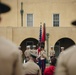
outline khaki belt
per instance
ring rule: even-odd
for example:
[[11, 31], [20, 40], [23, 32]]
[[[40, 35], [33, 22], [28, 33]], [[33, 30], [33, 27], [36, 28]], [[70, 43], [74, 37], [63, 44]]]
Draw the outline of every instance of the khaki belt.
[[38, 75], [36, 74], [24, 74], [27, 75]]

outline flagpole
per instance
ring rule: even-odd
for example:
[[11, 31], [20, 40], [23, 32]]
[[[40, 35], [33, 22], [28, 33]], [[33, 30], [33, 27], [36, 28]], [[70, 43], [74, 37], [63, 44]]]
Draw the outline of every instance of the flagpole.
[[50, 56], [48, 55], [49, 51], [49, 33], [46, 33], [46, 37], [47, 45], [47, 56]]

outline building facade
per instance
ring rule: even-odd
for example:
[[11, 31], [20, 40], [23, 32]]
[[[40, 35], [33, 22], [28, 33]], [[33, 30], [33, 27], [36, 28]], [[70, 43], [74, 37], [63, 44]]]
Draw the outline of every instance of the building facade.
[[22, 50], [25, 51], [27, 45], [35, 45], [37, 46], [39, 38], [39, 33], [40, 25], [46, 24], [46, 32], [48, 37], [46, 41], [46, 50], [48, 50], [47, 53], [48, 55], [50, 48], [50, 46], [54, 46], [55, 47], [56, 55], [57, 56], [59, 55], [60, 51], [60, 47], [64, 46], [65, 49], [72, 45], [74, 45], [76, 42], [76, 34], [75, 36], [76, 31], [76, 27], [72, 25], [72, 23], [75, 19], [76, 21], [76, 9], [75, 11], [76, 7], [76, 0], [55, 0], [57, 1], [53, 0], [39, 0], [41, 1], [37, 0], [2, 0], [0, 1], [10, 6], [11, 8], [11, 9], [8, 13], [2, 14], [1, 15], [2, 21], [1, 19], [0, 28], [0, 36], [3, 36], [7, 38], [8, 39], [9, 39], [18, 45], [20, 45]]

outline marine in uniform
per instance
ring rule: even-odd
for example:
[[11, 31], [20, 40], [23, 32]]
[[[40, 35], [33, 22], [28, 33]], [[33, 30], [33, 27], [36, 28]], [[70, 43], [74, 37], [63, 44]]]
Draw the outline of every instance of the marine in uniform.
[[17, 46], [10, 41], [2, 37], [0, 37], [0, 75], [23, 75], [22, 72], [23, 74], [22, 69], [22, 61], [20, 51], [18, 48], [18, 46]]
[[50, 55], [50, 61], [51, 59], [51, 58], [55, 56], [55, 51], [53, 46], [51, 46]]
[[46, 53], [44, 49], [44, 46], [41, 46], [41, 47], [38, 58], [39, 62], [39, 64], [38, 64], [40, 67], [42, 71], [42, 75], [43, 75], [43, 73], [45, 69], [46, 65], [46, 61], [47, 57]]
[[[20, 51], [18, 48], [19, 47], [15, 45], [15, 44], [8, 40], [3, 37], [0, 37], [0, 75], [23, 75], [22, 66], [22, 61]], [[10, 7], [0, 2], [0, 14], [4, 13], [10, 10]], [[1, 22], [1, 18], [0, 16], [0, 20]]]
[[69, 48], [64, 51], [63, 52], [62, 54], [61, 52], [58, 58], [57, 63], [55, 74], [56, 75], [76, 75], [76, 59], [75, 61], [76, 53], [76, 45], [73, 46]]
[[63, 53], [64, 49], [64, 47], [61, 47], [61, 53]]
[[30, 52], [30, 60], [26, 63], [23, 64], [23, 70], [25, 75], [41, 75], [41, 71], [39, 67], [35, 62], [37, 55], [32, 49]]
[[25, 62], [27, 62], [30, 58], [30, 46], [26, 46], [26, 49], [24, 53], [25, 55]]

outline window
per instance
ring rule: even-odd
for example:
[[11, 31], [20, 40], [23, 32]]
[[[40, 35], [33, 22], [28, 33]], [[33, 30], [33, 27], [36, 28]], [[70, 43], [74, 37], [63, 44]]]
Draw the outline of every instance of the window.
[[33, 14], [27, 14], [27, 24], [28, 28], [29, 26], [33, 26]]
[[58, 27], [59, 27], [59, 14], [53, 14], [53, 26]]

